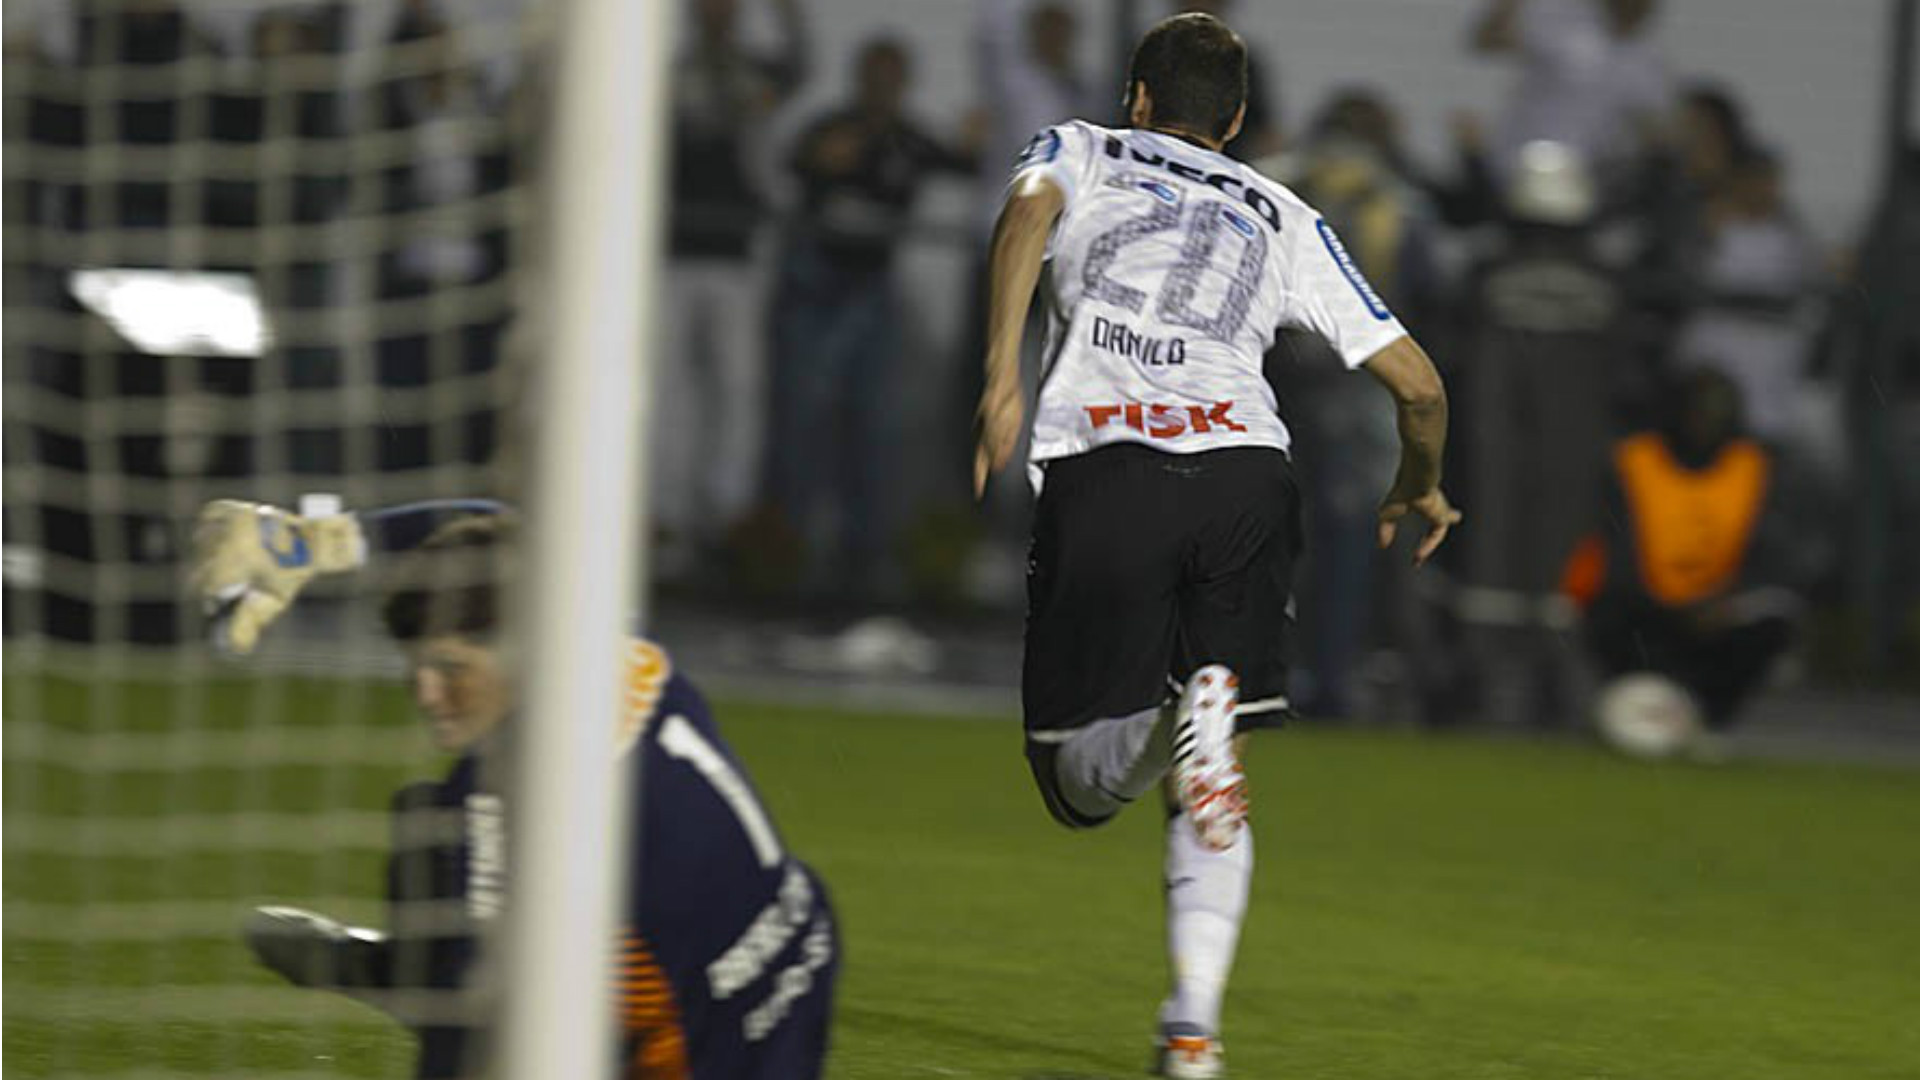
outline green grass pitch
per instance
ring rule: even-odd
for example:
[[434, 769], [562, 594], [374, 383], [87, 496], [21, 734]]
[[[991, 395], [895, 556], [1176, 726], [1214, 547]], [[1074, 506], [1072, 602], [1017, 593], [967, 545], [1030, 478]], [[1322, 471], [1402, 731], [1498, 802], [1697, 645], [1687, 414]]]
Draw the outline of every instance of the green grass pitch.
[[[1801, 765], [1647, 768], [1576, 745], [1302, 728], [1257, 739], [1250, 763], [1258, 853], [1254, 896], [1224, 1023], [1234, 1077], [1460, 1080], [1888, 1080], [1920, 1077], [1920, 780], [1912, 772]], [[437, 769], [394, 688], [276, 680], [208, 685], [191, 694], [132, 684], [83, 684], [17, 675], [6, 680], [4, 1056], [10, 1077], [404, 1075], [407, 1041], [378, 1015], [346, 1001], [284, 988], [255, 968], [215, 915], [259, 902], [345, 898], [347, 918], [377, 918], [381, 846], [363, 836], [343, 847], [156, 850], [87, 844], [87, 819], [143, 820], [383, 809], [391, 787]], [[1017, 722], [899, 717], [727, 703], [721, 720], [794, 848], [827, 877], [842, 917], [846, 955], [830, 1075], [838, 1080], [958, 1077], [1075, 1080], [1142, 1075], [1162, 979], [1159, 810], [1140, 805], [1103, 831], [1070, 834], [1048, 821], [1026, 775]], [[186, 730], [260, 746], [297, 735], [363, 763], [201, 767], [165, 752], [169, 733]], [[130, 736], [146, 739], [154, 760], [92, 758]], [[178, 934], [141, 923], [180, 918]], [[364, 747], [401, 747], [389, 762]]]

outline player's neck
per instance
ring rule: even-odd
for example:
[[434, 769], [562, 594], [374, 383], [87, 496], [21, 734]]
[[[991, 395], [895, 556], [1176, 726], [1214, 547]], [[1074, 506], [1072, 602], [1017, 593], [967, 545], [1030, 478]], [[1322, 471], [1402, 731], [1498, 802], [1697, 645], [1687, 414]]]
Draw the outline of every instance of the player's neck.
[[1178, 139], [1217, 153], [1224, 152], [1224, 142], [1177, 126], [1148, 124], [1146, 130]]

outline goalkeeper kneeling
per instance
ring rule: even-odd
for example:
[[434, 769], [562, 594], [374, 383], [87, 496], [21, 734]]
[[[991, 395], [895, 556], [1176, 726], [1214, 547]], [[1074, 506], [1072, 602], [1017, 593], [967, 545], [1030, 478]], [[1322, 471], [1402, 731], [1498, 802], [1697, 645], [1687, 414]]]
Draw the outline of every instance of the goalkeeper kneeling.
[[[825, 887], [809, 867], [789, 854], [699, 693], [657, 646], [636, 638], [627, 648], [627, 697], [608, 747], [640, 774], [638, 817], [615, 981], [623, 1076], [648, 1080], [811, 1080], [822, 1071], [839, 953], [836, 925]], [[388, 868], [389, 926], [383, 934], [286, 906], [255, 909], [246, 923], [246, 939], [262, 963], [298, 985], [338, 990], [386, 1009], [419, 1034], [421, 1078], [473, 1076], [485, 1072], [486, 1031], [474, 1018], [487, 978], [481, 931], [503, 909], [507, 855], [496, 751], [515, 726], [516, 693], [498, 646], [504, 565], [514, 532], [509, 517], [490, 515], [456, 519], [405, 555], [383, 607], [386, 629], [407, 655], [412, 695], [439, 746], [460, 756], [444, 780], [407, 785], [393, 799], [393, 850]], [[204, 509], [197, 538], [195, 578], [224, 644], [246, 652], [312, 576], [363, 563], [371, 520], [396, 513], [304, 519], [273, 508], [225, 501]]]

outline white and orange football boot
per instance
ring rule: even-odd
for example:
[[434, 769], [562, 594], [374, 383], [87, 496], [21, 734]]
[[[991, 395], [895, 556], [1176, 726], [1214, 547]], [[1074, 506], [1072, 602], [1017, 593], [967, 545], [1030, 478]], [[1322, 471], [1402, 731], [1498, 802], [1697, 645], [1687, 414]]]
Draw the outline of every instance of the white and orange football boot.
[[1178, 704], [1172, 735], [1171, 777], [1176, 799], [1204, 846], [1219, 852], [1232, 846], [1246, 820], [1248, 809], [1244, 776], [1233, 747], [1234, 717], [1238, 699], [1238, 678], [1222, 664], [1201, 667], [1188, 680]]
[[1219, 1041], [1188, 1025], [1171, 1025], [1162, 1029], [1157, 1044], [1157, 1056], [1154, 1074], [1172, 1080], [1217, 1080], [1225, 1075], [1223, 1051]]

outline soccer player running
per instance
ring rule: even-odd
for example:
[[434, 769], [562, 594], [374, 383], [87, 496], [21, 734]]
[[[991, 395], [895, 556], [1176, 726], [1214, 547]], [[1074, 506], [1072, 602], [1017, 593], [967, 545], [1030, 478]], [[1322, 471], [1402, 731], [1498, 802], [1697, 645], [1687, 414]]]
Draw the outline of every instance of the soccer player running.
[[[622, 756], [641, 783], [621, 939], [609, 943], [620, 1037], [620, 1075], [635, 1080], [813, 1080], [822, 1072], [839, 954], [834, 914], [823, 884], [808, 866], [790, 854], [698, 692], [653, 643], [635, 638], [628, 644], [624, 709], [608, 718], [608, 753]], [[486, 1000], [492, 985], [482, 935], [508, 899], [504, 809], [493, 774], [518, 722], [515, 685], [502, 648], [502, 574], [511, 569], [512, 520], [500, 514], [466, 514], [446, 523], [403, 556], [381, 610], [387, 630], [407, 658], [411, 693], [438, 747], [459, 756], [443, 780], [404, 786], [393, 799], [394, 848], [388, 865], [389, 926], [384, 932], [346, 926], [323, 915], [284, 906], [255, 909], [245, 933], [260, 962], [296, 984], [339, 991], [389, 1010], [419, 1036], [418, 1078], [480, 1076], [487, 1061]], [[360, 515], [304, 518], [270, 507], [222, 500], [203, 509], [196, 537], [195, 586], [216, 618], [216, 634], [231, 651], [246, 652], [313, 576], [361, 566], [374, 537], [406, 533], [432, 503]]]
[[1286, 713], [1284, 652], [1293, 565], [1300, 546], [1299, 501], [1287, 454], [1290, 439], [1260, 365], [1280, 326], [1320, 332], [1351, 367], [1365, 367], [1395, 398], [1403, 450], [1398, 476], [1379, 511], [1379, 543], [1389, 546], [1402, 519], [1416, 515], [1430, 525], [1414, 556], [1424, 562], [1460, 518], [1439, 487], [1448, 408], [1439, 374], [1359, 273], [1328, 225], [1297, 196], [1221, 153], [1245, 116], [1246, 54], [1242, 40], [1215, 17], [1192, 13], [1161, 21], [1136, 47], [1126, 90], [1127, 130], [1074, 121], [1038, 133], [1017, 164], [991, 245], [988, 349], [974, 472], [976, 492], [1011, 459], [1024, 416], [1018, 369], [1024, 325], [1037, 286], [1048, 321], [1028, 466], [1036, 490], [1022, 691], [1028, 760], [1048, 810], [1067, 827], [1095, 827], [1166, 779], [1169, 810], [1165, 874], [1172, 987], [1159, 1012], [1159, 1068], [1170, 1077], [1221, 1076], [1220, 1006], [1246, 905], [1253, 853], [1240, 760], [1245, 731], [1275, 724]]

